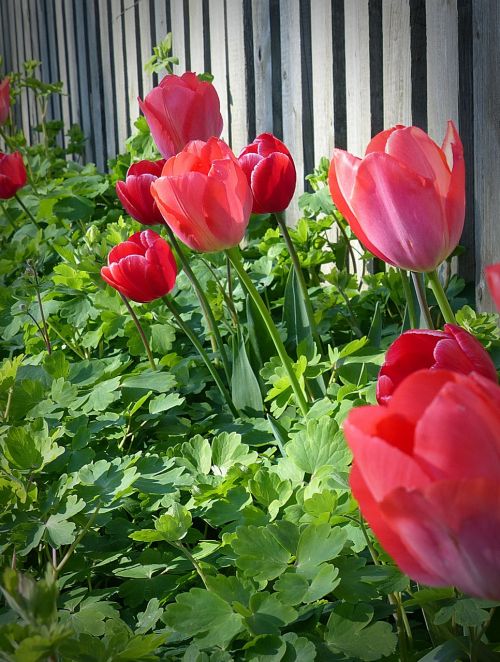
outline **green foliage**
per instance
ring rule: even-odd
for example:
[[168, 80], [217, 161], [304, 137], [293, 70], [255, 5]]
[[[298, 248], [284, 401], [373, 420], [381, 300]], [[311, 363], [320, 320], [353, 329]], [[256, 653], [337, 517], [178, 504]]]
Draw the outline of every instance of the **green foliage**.
[[[19, 193], [32, 219], [15, 199], [3, 202], [0, 223], [0, 560], [3, 571], [0, 608], [0, 660], [26, 662], [53, 659], [83, 662], [167, 659], [206, 662], [401, 659], [397, 604], [403, 604], [413, 635], [412, 660], [462, 659], [471, 650], [478, 659], [490, 659], [500, 643], [495, 604], [458, 595], [451, 589], [421, 589], [396, 569], [363, 525], [348, 483], [351, 456], [342, 434], [342, 422], [352, 406], [375, 403], [375, 380], [387, 346], [402, 330], [406, 302], [396, 270], [373, 271], [371, 257], [356, 244], [345, 221], [333, 206], [326, 186], [327, 158], [309, 178], [312, 190], [300, 198], [302, 217], [290, 232], [305, 276], [319, 337], [314, 339], [286, 246], [268, 216], [252, 217], [244, 251], [245, 269], [267, 303], [311, 404], [307, 418], [298, 415], [290, 382], [257, 311], [221, 255], [189, 255], [190, 265], [202, 281], [230, 359], [232, 377], [227, 386], [241, 415], [233, 418], [203, 363], [162, 302], [134, 306], [159, 367], [151, 370], [139, 336], [119, 296], [101, 280], [100, 270], [111, 247], [140, 228], [125, 215], [115, 195], [115, 182], [123, 177], [132, 158], [158, 158], [146, 121], [141, 117], [123, 155], [118, 155], [107, 175], [79, 160], [86, 142], [78, 126], [68, 129], [66, 150], [60, 146], [61, 126], [44, 121], [38, 142], [32, 146], [10, 122], [6, 128], [11, 148], [20, 148], [29, 166], [29, 183]], [[500, 366], [500, 341], [495, 316], [476, 313], [464, 299], [462, 281], [452, 277], [447, 286], [459, 323], [479, 337]], [[223, 374], [193, 291], [182, 271], [173, 294], [185, 321]], [[26, 63], [23, 72], [12, 76], [12, 97], [17, 103], [21, 89], [28, 88], [42, 108], [61, 86], [37, 80], [38, 63]], [[149, 71], [169, 71], [174, 61], [169, 35], [148, 63]]]

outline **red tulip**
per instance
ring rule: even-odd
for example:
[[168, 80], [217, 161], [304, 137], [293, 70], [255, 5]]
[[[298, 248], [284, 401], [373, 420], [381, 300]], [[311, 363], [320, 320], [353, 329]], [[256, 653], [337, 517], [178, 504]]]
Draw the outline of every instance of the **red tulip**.
[[5, 154], [0, 151], [0, 199], [8, 199], [13, 197], [19, 189], [25, 185], [27, 180], [27, 175], [22, 156], [18, 151], [11, 154]]
[[500, 311], [500, 263], [490, 265], [485, 268], [486, 278], [491, 295], [493, 299], [498, 310]]
[[403, 571], [416, 581], [433, 586], [454, 585], [466, 593], [493, 600], [500, 600], [500, 387], [476, 373], [468, 375], [442, 370], [423, 370], [412, 374], [396, 389], [388, 406], [369, 406], [352, 409], [343, 427], [354, 458], [350, 484], [361, 510], [383, 547]]
[[163, 218], [150, 192], [151, 183], [160, 176], [166, 160], [152, 161], [143, 160], [130, 166], [127, 173], [126, 180], [117, 182], [116, 187], [117, 194], [124, 208], [129, 215], [140, 222], [146, 225], [154, 225], [163, 223]]
[[375, 255], [390, 264], [406, 269], [421, 272], [432, 271], [454, 251], [463, 230], [465, 210], [465, 170], [462, 144], [455, 125], [449, 120], [447, 133], [441, 149], [420, 128], [397, 126], [378, 134], [369, 144], [364, 158], [360, 159], [340, 149], [335, 149], [329, 172], [329, 186], [334, 203], [346, 219], [357, 238]]
[[489, 355], [478, 340], [472, 335], [460, 327], [452, 324], [445, 324], [444, 331], [424, 330], [410, 330], [404, 333], [393, 342], [387, 351], [384, 363], [379, 373], [377, 384], [377, 401], [381, 404], [387, 404], [398, 385], [409, 375], [421, 369], [444, 369], [456, 371], [465, 374], [475, 371], [496, 383], [498, 382], [495, 366]]
[[293, 160], [288, 150], [284, 144], [270, 133], [262, 133], [252, 143], [243, 149], [238, 158], [239, 163], [246, 175], [253, 194], [253, 205], [252, 212], [257, 214], [280, 212], [285, 210], [294, 194], [296, 183], [296, 173]]
[[174, 256], [167, 242], [156, 233], [150, 229], [133, 234], [127, 241], [121, 243], [113, 248], [108, 255], [108, 266], [102, 267], [101, 275], [106, 282], [126, 297], [140, 303], [145, 303], [164, 296], [174, 288], [177, 272], [177, 268]]
[[8, 76], [0, 82], [0, 125], [6, 122], [8, 118], [10, 109], [10, 85]]
[[247, 182], [246, 177], [232, 151], [222, 140], [211, 138], [207, 142], [195, 141], [186, 146], [182, 152], [168, 160], [163, 169], [162, 176], [151, 184], [151, 192], [166, 222], [177, 236], [187, 245], [196, 251], [207, 252], [223, 250], [237, 245], [242, 239], [245, 233], [252, 207], [252, 194]]
[[155, 143], [163, 157], [167, 159], [181, 151], [189, 141], [197, 139], [206, 141], [213, 136], [219, 137], [223, 127], [223, 122], [220, 110], [220, 103], [216, 90], [212, 84], [201, 80], [192, 72], [187, 72], [180, 76], [170, 74], [164, 77], [158, 86], [153, 89], [146, 97], [144, 101], [139, 98], [139, 104], [149, 126]]

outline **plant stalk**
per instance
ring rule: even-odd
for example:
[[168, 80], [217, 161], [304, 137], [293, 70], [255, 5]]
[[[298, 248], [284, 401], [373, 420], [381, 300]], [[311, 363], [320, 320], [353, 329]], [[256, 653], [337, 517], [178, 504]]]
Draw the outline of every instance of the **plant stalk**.
[[191, 564], [192, 564], [207, 590], [210, 590], [207, 583], [206, 578], [202, 569], [200, 565], [193, 556], [187, 548], [179, 541], [179, 542], [170, 543], [181, 552]]
[[299, 257], [292, 240], [285, 221], [283, 215], [278, 212], [272, 215], [276, 220], [290, 255], [305, 305], [306, 312], [308, 319], [310, 328], [315, 341], [319, 349], [323, 354], [324, 350], [322, 346], [321, 340], [317, 332], [312, 304], [309, 295]]
[[120, 295], [124, 303], [134, 322], [142, 341], [146, 351], [150, 365], [153, 370], [156, 370], [157, 368], [151, 349], [143, 329], [138, 318], [128, 300], [120, 291]]
[[199, 282], [191, 268], [187, 259], [174, 233], [166, 222], [164, 225], [169, 239], [177, 254], [184, 270], [194, 289], [197, 296], [210, 331], [210, 340], [213, 352], [219, 351], [227, 381], [228, 387], [231, 382], [231, 373], [228, 358], [212, 310], [204, 292]]
[[244, 268], [240, 255], [238, 247], [234, 247], [227, 250], [227, 254], [241, 281], [244, 287], [254, 302], [270, 334], [282, 363], [287, 373], [299, 408], [303, 416], [306, 416], [308, 411], [307, 399], [294, 371], [292, 363], [287, 353], [278, 331], [267, 308], [258, 292]]
[[99, 512], [101, 506], [99, 504], [89, 519], [80, 533], [76, 538], [58, 565], [54, 569], [56, 574], [60, 573], [60, 572], [69, 560], [76, 548], [90, 528], [94, 522]]
[[17, 191], [14, 195], [15, 198], [26, 214], [35, 225], [37, 228], [41, 229], [39, 222], [37, 221], [33, 215], [25, 205], [18, 194], [17, 195]]
[[416, 311], [414, 303], [413, 295], [407, 273], [405, 270], [398, 268], [400, 275], [407, 304], [408, 312], [410, 320], [410, 324], [412, 329], [418, 328], [417, 320]]
[[434, 326], [425, 291], [425, 284], [421, 274], [415, 272], [411, 272], [412, 278], [420, 309], [423, 316], [425, 320], [428, 329], [433, 330]]
[[457, 324], [452, 310], [440, 281], [436, 270], [427, 272], [428, 281], [433, 292], [446, 323]]
[[163, 300], [174, 317], [178, 325], [189, 339], [199, 354], [213, 378], [217, 385], [230, 410], [235, 418], [239, 418], [240, 415], [233, 402], [229, 393], [221, 379], [217, 371], [203, 347], [194, 333], [182, 319], [180, 314], [174, 302], [165, 296]]

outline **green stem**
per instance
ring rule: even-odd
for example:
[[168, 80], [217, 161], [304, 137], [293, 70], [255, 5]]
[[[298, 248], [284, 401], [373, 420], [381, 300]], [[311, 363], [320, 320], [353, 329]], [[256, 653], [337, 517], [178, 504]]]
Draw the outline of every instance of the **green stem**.
[[435, 270], [427, 273], [428, 280], [431, 288], [437, 301], [446, 323], [457, 324], [452, 310], [438, 276], [437, 271]]
[[157, 367], [153, 356], [147, 339], [143, 329], [138, 318], [128, 300], [120, 291], [120, 295], [124, 303], [134, 322], [142, 341], [146, 351], [150, 365], [153, 370], [157, 370]]
[[45, 316], [42, 302], [40, 292], [39, 282], [37, 273], [35, 267], [31, 266], [32, 271], [34, 279], [35, 289], [43, 327], [44, 331], [44, 338], [46, 345], [47, 351], [49, 355], [52, 353], [52, 348], [48, 332], [47, 322]]
[[422, 274], [413, 272], [411, 272], [414, 286], [417, 298], [421, 312], [426, 321], [426, 325], [428, 329], [433, 330], [434, 326], [425, 291], [425, 284], [423, 280]]
[[413, 295], [406, 271], [402, 269], [398, 268], [400, 275], [407, 304], [408, 312], [410, 320], [410, 324], [412, 329], [418, 328], [417, 318], [416, 313], [414, 302]]
[[180, 542], [173, 542], [172, 545], [180, 551], [193, 566], [203, 583], [206, 589], [209, 590], [207, 583], [206, 578], [202, 569], [200, 565], [193, 556], [187, 548]]
[[294, 371], [292, 363], [287, 353], [278, 331], [268, 310], [258, 292], [244, 268], [240, 255], [238, 247], [234, 247], [227, 250], [227, 254], [243, 285], [254, 302], [270, 334], [282, 363], [287, 373], [298, 405], [303, 416], [307, 416], [308, 408], [305, 393], [301, 387]]
[[180, 314], [174, 302], [167, 297], [163, 297], [163, 300], [174, 317], [179, 326], [195, 347], [217, 385], [229, 408], [235, 418], [239, 418], [240, 415], [233, 402], [217, 371], [211, 361], [208, 355], [194, 333], [182, 319]]
[[10, 216], [10, 214], [5, 206], [1, 203], [0, 204], [0, 208], [3, 212], [8, 222], [14, 231], [17, 231], [18, 228], [16, 226]]
[[76, 548], [90, 528], [94, 522], [99, 512], [101, 506], [99, 504], [93, 513], [80, 533], [73, 542], [61, 561], [54, 570], [55, 570], [56, 574], [60, 573], [60, 572], [69, 560]]
[[304, 276], [298, 255], [290, 235], [282, 214], [276, 213], [273, 215], [277, 222], [291, 258], [305, 305], [306, 312], [313, 337], [321, 352], [323, 352], [322, 344], [319, 336], [317, 332], [314, 317], [314, 313]]
[[37, 221], [33, 215], [28, 209], [23, 202], [20, 197], [16, 192], [14, 196], [17, 201], [27, 215], [37, 228], [41, 229], [39, 222]]
[[[237, 314], [232, 301], [228, 295], [215, 270], [212, 266], [208, 260], [200, 256], [200, 259], [212, 275], [217, 286], [225, 302], [233, 324], [237, 327], [238, 325], [238, 321]], [[230, 330], [229, 324], [224, 325]]]
[[199, 282], [191, 268], [188, 261], [171, 228], [165, 222], [164, 226], [168, 235], [169, 239], [177, 254], [184, 270], [194, 289], [199, 301], [205, 317], [210, 333], [210, 339], [213, 351], [216, 352], [217, 348], [221, 357], [228, 385], [231, 383], [231, 373], [227, 356], [213, 313], [205, 294]]
[[47, 324], [50, 329], [54, 332], [65, 345], [77, 355], [80, 359], [85, 360], [85, 356], [80, 350], [64, 337], [56, 327], [47, 319]]

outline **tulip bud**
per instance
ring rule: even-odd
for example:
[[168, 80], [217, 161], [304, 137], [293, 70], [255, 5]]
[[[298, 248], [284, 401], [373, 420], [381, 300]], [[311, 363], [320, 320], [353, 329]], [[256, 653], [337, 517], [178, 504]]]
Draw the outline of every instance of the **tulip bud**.
[[245, 173], [253, 194], [253, 213], [274, 213], [283, 211], [288, 205], [294, 193], [296, 184], [296, 173], [293, 160], [288, 150], [284, 144], [270, 133], [262, 133], [252, 143], [243, 149], [238, 158], [240, 165]]
[[248, 224], [252, 205], [252, 194], [247, 182], [246, 177], [232, 151], [222, 140], [211, 138], [207, 142], [195, 141], [188, 144], [182, 152], [168, 160], [163, 169], [162, 176], [151, 185], [151, 192], [165, 221], [176, 235], [187, 245], [194, 250], [202, 252], [219, 251], [236, 246], [243, 238]]
[[216, 90], [212, 84], [206, 81], [202, 81], [192, 72], [187, 72], [180, 76], [170, 74], [164, 77], [158, 86], [153, 89], [143, 101], [139, 99], [139, 104], [149, 126], [156, 145], [162, 156], [167, 159], [181, 151], [190, 140], [207, 140], [212, 136], [219, 137], [222, 131], [223, 122], [220, 110], [220, 103]]
[[177, 268], [174, 256], [167, 242], [151, 229], [133, 234], [128, 240], [117, 245], [110, 252], [108, 258], [108, 266], [102, 267], [101, 276], [106, 282], [126, 297], [136, 302], [145, 303], [163, 297], [174, 288], [177, 272]]
[[151, 194], [151, 183], [160, 176], [166, 160], [160, 160], [155, 162], [144, 160], [131, 165], [127, 172], [126, 180], [117, 182], [116, 187], [117, 194], [126, 212], [133, 218], [145, 225], [154, 225], [163, 223], [163, 218]]
[[498, 310], [500, 311], [500, 263], [490, 265], [485, 268], [486, 278], [489, 289], [492, 297]]
[[436, 330], [410, 330], [405, 332], [392, 343], [386, 354], [385, 360], [380, 370], [377, 383], [377, 401], [381, 404], [387, 404], [398, 385], [409, 375], [421, 369], [445, 369], [467, 374], [474, 371], [497, 384], [497, 375], [494, 363], [479, 341], [472, 335], [460, 327], [452, 324], [445, 324], [444, 331]]
[[25, 185], [27, 180], [27, 175], [22, 156], [18, 151], [11, 154], [5, 154], [0, 151], [0, 199], [8, 199], [14, 197], [17, 191]]
[[416, 127], [396, 126], [375, 136], [369, 144], [364, 158], [360, 159], [340, 149], [335, 148], [328, 176], [331, 195], [334, 203], [346, 219], [357, 238], [376, 256], [392, 265], [419, 272], [432, 271], [453, 252], [458, 243], [463, 229], [465, 213], [465, 172], [462, 144], [454, 123], [450, 121], [441, 149], [424, 131]]

